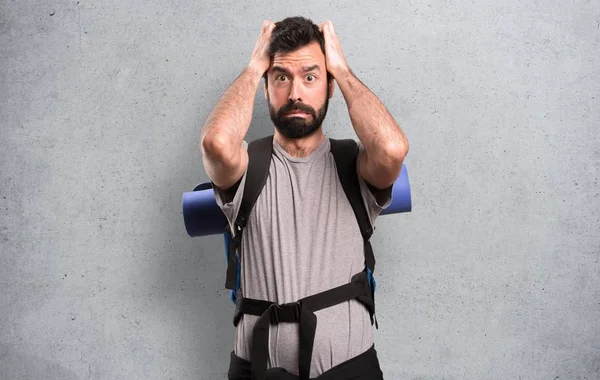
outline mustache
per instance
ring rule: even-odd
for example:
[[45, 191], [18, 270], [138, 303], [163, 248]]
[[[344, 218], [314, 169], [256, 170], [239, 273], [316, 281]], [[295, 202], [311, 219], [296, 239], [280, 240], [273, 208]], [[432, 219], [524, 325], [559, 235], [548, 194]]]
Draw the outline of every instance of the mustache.
[[307, 113], [314, 116], [314, 112], [313, 108], [307, 105], [301, 103], [297, 103], [291, 102], [281, 107], [281, 108], [279, 112], [281, 114], [286, 114], [295, 111], [299, 111]]

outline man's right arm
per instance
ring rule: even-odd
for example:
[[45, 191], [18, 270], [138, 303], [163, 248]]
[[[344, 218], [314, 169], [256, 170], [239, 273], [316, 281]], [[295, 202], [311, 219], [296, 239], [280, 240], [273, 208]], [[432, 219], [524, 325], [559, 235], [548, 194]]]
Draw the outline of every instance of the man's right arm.
[[247, 133], [252, 118], [254, 99], [263, 74], [268, 68], [270, 64], [270, 59], [268, 51], [273, 23], [265, 20], [251, 59], [240, 75], [221, 97], [208, 117], [202, 129], [199, 148], [202, 154], [205, 169], [212, 182], [222, 190], [227, 190], [239, 181], [245, 172], [248, 164], [248, 154], [243, 144], [243, 140]]
[[223, 190], [230, 188], [239, 180], [246, 170], [248, 163], [248, 154], [243, 145], [243, 140], [249, 128], [253, 112], [254, 98], [263, 73], [248, 65], [241, 74], [222, 96], [208, 117], [202, 129], [202, 134], [200, 144], [205, 170], [212, 181]]

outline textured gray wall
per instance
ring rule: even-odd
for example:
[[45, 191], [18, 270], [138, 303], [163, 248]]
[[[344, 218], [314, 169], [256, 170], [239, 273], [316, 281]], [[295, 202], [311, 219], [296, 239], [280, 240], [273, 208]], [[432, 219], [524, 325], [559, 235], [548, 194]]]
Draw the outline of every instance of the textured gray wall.
[[[332, 19], [351, 67], [382, 100], [407, 133], [412, 148], [406, 161], [413, 193], [413, 213], [381, 217], [373, 240], [377, 258], [379, 328], [375, 335], [386, 379], [600, 379], [600, 5], [599, 1], [438, 1], [378, 2], [371, 6], [334, 2], [259, 3], [176, 1], [2, 1], [0, 8], [0, 379], [224, 379], [233, 342], [232, 307], [224, 290], [225, 262], [221, 237], [189, 238], [184, 229], [181, 212], [181, 194], [207, 178], [197, 149], [200, 127], [218, 98], [246, 64], [263, 21], [302, 13], [318, 23]], [[339, 88], [333, 98], [325, 127], [331, 137], [355, 137]], [[259, 89], [249, 140], [273, 132], [265, 102]]]

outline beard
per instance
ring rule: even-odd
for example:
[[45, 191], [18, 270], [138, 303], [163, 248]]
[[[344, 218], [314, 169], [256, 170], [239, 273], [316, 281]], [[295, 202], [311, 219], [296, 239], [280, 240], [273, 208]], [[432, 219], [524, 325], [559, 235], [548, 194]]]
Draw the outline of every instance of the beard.
[[[279, 132], [288, 138], [295, 139], [303, 138], [314, 134], [320, 128], [328, 110], [328, 96], [325, 97], [325, 101], [317, 113], [313, 108], [305, 104], [299, 103], [289, 102], [276, 111], [270, 102], [270, 99], [267, 93], [267, 98], [270, 116], [272, 121]], [[294, 111], [299, 111], [304, 112], [311, 116], [304, 117], [289, 117], [287, 114]]]

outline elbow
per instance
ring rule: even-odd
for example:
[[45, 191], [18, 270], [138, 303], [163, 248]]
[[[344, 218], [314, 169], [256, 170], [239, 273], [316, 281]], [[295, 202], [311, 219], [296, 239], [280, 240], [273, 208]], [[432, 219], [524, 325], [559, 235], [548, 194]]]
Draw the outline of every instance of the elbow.
[[213, 158], [221, 157], [220, 158], [225, 156], [229, 146], [232, 145], [227, 142], [225, 137], [221, 135], [212, 133], [213, 134], [204, 134], [200, 142], [200, 150], [203, 156], [207, 156]]
[[389, 142], [382, 150], [380, 162], [380, 166], [387, 168], [392, 171], [400, 171], [403, 163], [408, 152], [408, 143], [406, 142], [396, 143], [398, 142]]
[[408, 145], [403, 142], [386, 142], [377, 148], [375, 152], [371, 152], [367, 151], [364, 163], [364, 177], [370, 185], [378, 189], [385, 189], [393, 185], [398, 178], [402, 170], [402, 165], [408, 152]]
[[239, 166], [241, 157], [240, 156], [240, 149], [235, 149], [233, 144], [228, 137], [221, 134], [214, 133], [210, 133], [203, 136], [200, 143], [200, 149], [204, 160], [210, 162], [214, 167], [218, 167], [220, 171], [227, 172], [233, 170]]
[[408, 150], [404, 145], [399, 145], [395, 143], [388, 143], [378, 153], [371, 156], [370, 159], [371, 163], [370, 167], [372, 172], [378, 174], [375, 176], [377, 180], [373, 182], [373, 185], [380, 189], [384, 189], [391, 185], [396, 181], [402, 170], [402, 166]]

